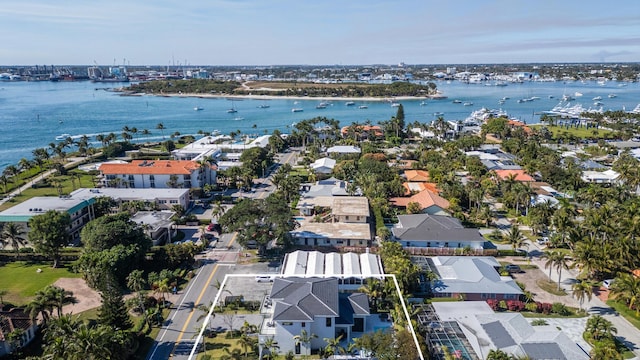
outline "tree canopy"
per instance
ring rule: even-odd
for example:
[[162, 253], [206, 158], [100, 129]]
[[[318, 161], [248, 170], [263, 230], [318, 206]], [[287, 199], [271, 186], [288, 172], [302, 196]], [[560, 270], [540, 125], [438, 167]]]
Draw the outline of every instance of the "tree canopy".
[[68, 231], [71, 225], [71, 216], [66, 212], [59, 212], [51, 209], [43, 214], [32, 217], [29, 221], [30, 232], [28, 234], [28, 238], [36, 250], [49, 257], [53, 262], [53, 267], [57, 267], [59, 263], [61, 249], [68, 244], [70, 237]]

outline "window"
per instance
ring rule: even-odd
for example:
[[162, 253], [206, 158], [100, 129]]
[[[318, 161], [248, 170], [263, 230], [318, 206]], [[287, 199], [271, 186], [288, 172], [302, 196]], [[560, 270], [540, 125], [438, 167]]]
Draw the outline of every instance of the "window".
[[177, 204], [178, 202], [178, 200], [170, 200], [169, 203], [172, 204]]
[[282, 326], [290, 326], [294, 324], [291, 322], [282, 322]]
[[330, 327], [332, 324], [332, 318], [328, 317], [326, 319], [326, 327]]
[[295, 353], [296, 355], [300, 355], [301, 353], [301, 344], [300, 342], [296, 342], [295, 345]]
[[302, 322], [301, 324], [301, 328], [302, 326], [303, 328], [306, 327], [306, 323], [304, 322]]

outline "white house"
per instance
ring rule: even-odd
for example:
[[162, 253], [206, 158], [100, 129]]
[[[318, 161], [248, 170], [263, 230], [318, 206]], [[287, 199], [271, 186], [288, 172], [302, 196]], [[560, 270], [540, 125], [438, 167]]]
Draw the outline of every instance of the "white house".
[[[266, 339], [273, 338], [279, 346], [278, 352], [282, 354], [292, 351], [297, 355], [307, 355], [311, 353], [311, 349], [318, 349], [327, 345], [323, 338], [338, 338], [349, 339], [361, 335], [367, 328], [367, 318], [371, 315], [367, 295], [360, 293], [341, 293], [338, 289], [338, 280], [334, 278], [291, 278], [278, 278], [274, 280], [270, 296], [272, 307], [271, 317], [259, 335], [260, 359], [266, 350], [263, 345]], [[304, 329], [308, 335], [317, 335], [307, 343], [296, 342], [294, 337], [300, 335]]]
[[336, 164], [336, 160], [326, 157], [314, 161], [311, 165], [310, 163], [310, 168], [316, 173], [328, 174], [332, 173], [333, 169], [334, 168]]
[[339, 145], [341, 146], [334, 146], [327, 149], [326, 152], [329, 154], [359, 154], [361, 153], [361, 149], [359, 147], [353, 146]]
[[581, 177], [583, 181], [591, 183], [603, 183], [610, 184], [617, 183], [620, 175], [619, 173], [610, 169], [605, 171], [583, 171], [582, 175]]

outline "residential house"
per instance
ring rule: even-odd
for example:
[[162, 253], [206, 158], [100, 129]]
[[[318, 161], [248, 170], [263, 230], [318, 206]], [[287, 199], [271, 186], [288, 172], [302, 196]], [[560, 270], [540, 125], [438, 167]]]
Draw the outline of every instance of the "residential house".
[[349, 246], [368, 247], [372, 245], [372, 235], [369, 220], [369, 205], [366, 197], [348, 196], [322, 196], [311, 199], [304, 199], [303, 203], [299, 205], [303, 214], [312, 215], [317, 208], [324, 209], [330, 209], [325, 213], [317, 214], [313, 221], [300, 221], [300, 226], [289, 233], [297, 245], [316, 246]]
[[398, 242], [404, 247], [409, 248], [413, 247], [424, 248], [458, 248], [483, 249], [485, 240], [476, 228], [465, 228], [458, 219], [449, 216], [424, 214], [414, 214], [412, 215], [398, 215], [398, 222], [391, 230], [393, 240]]
[[620, 173], [610, 169], [605, 171], [583, 171], [581, 178], [584, 181], [589, 183], [608, 184], [614, 184], [619, 182]]
[[310, 164], [310, 168], [316, 173], [324, 174], [328, 174], [332, 173], [333, 169], [334, 168], [336, 164], [336, 160], [326, 157], [319, 159]]
[[337, 145], [326, 149], [326, 153], [328, 154], [343, 155], [356, 154], [360, 154], [362, 150], [358, 147], [354, 146], [341, 145]]
[[[14, 351], [16, 346], [22, 347], [28, 344], [35, 338], [38, 323], [30, 318], [29, 314], [25, 313], [23, 309], [17, 308], [13, 308], [9, 310], [1, 309], [4, 304], [0, 304], [0, 357], [10, 354]], [[22, 336], [16, 340], [17, 344], [12, 343], [9, 338], [10, 334], [15, 331], [19, 331], [22, 332]]]
[[171, 218], [175, 213], [171, 211], [139, 211], [131, 217], [131, 220], [142, 227], [147, 235], [150, 237], [154, 246], [162, 245], [171, 243], [171, 239], [177, 235], [177, 230], [174, 226], [174, 222]]
[[591, 346], [582, 339], [581, 334], [576, 335], [563, 332], [561, 328], [552, 325], [532, 326], [522, 314], [509, 312], [495, 313], [485, 301], [467, 301], [465, 302], [436, 302], [424, 307], [425, 311], [418, 316], [421, 320], [419, 325], [424, 331], [425, 339], [432, 354], [438, 358], [442, 355], [442, 348], [445, 346], [459, 358], [468, 359], [484, 359], [490, 351], [500, 350], [517, 358], [525, 358], [536, 360], [556, 359], [561, 360], [585, 360], [590, 359], [588, 352]]
[[352, 125], [350, 126], [346, 126], [341, 128], [341, 135], [343, 138], [350, 137], [355, 137], [359, 141], [368, 139], [373, 138], [380, 138], [384, 136], [384, 134], [380, 126], [376, 125]]
[[522, 169], [517, 170], [515, 169], [508, 169], [504, 170], [494, 170], [499, 179], [503, 181], [513, 178], [515, 181], [520, 182], [526, 183], [531, 182], [535, 182], [534, 178], [528, 174]]
[[424, 170], [405, 170], [404, 173], [404, 177], [406, 178], [407, 182], [426, 182], [430, 181], [430, 179], [429, 172]]
[[437, 276], [437, 280], [431, 282], [431, 290], [434, 297], [455, 298], [462, 298], [469, 301], [493, 299], [500, 300], [518, 300], [523, 293], [511, 276], [501, 276], [497, 270], [502, 266], [494, 257], [478, 256], [438, 256], [425, 259], [431, 271]]
[[202, 165], [196, 161], [188, 160], [135, 160], [130, 163], [123, 164], [109, 163], [102, 164], [99, 168], [101, 175], [101, 184], [106, 187], [127, 188], [201, 188], [206, 184], [210, 184], [215, 183], [216, 173], [216, 169], [215, 165]]
[[[271, 316], [263, 327], [259, 336], [260, 359], [266, 350], [263, 345], [266, 339], [273, 338], [278, 344], [278, 353], [282, 354], [292, 351], [297, 355], [307, 355], [311, 353], [311, 349], [317, 349], [326, 347], [325, 338], [338, 338], [349, 339], [359, 336], [367, 330], [367, 320], [370, 315], [370, 311], [367, 295], [360, 293], [340, 293], [338, 287], [338, 280], [334, 278], [307, 278], [287, 277], [289, 278], [275, 278], [269, 298], [272, 304]], [[308, 343], [296, 342], [294, 337], [300, 335], [304, 329], [308, 335], [317, 335]]]
[[411, 203], [417, 203], [421, 209], [421, 213], [433, 215], [450, 215], [447, 211], [450, 205], [449, 201], [443, 198], [430, 189], [426, 188], [425, 189], [409, 197], [399, 197], [391, 198], [390, 201], [395, 207], [406, 208]]

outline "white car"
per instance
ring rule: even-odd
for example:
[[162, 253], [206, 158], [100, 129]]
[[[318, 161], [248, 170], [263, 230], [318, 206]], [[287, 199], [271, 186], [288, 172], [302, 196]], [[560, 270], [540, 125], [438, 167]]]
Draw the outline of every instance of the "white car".
[[603, 281], [603, 286], [608, 289], [610, 288], [610, 287], [613, 283], [615, 279], [607, 279]]
[[255, 277], [256, 282], [273, 282], [275, 278], [275, 276], [273, 275], [259, 275]]

